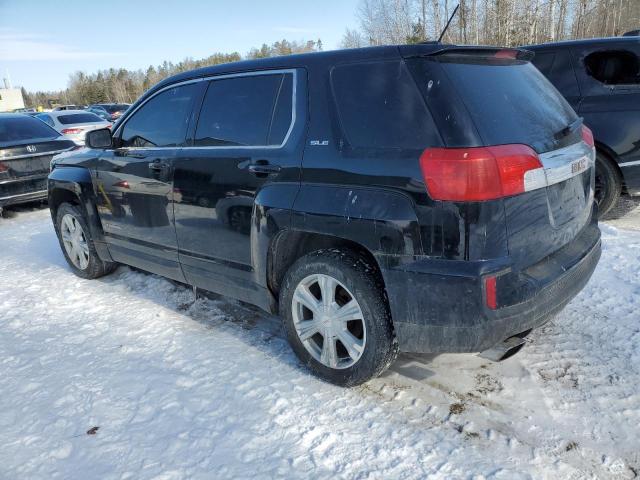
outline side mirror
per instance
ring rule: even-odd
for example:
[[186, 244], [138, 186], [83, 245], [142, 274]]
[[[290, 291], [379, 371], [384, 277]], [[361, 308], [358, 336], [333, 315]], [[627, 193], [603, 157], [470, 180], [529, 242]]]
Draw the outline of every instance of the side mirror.
[[98, 129], [87, 132], [85, 139], [85, 143], [87, 147], [95, 149], [106, 149], [112, 147], [112, 140], [111, 131], [107, 128], [101, 128], [103, 129]]

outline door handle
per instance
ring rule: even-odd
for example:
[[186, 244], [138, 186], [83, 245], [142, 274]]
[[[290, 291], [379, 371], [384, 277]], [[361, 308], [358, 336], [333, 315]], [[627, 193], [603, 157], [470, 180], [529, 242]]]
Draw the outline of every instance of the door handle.
[[280, 172], [281, 168], [279, 165], [274, 165], [266, 163], [256, 163], [254, 164], [250, 164], [248, 167], [249, 172], [255, 175], [265, 175], [274, 174]]
[[149, 163], [148, 165], [149, 169], [156, 172], [160, 172], [165, 171], [169, 168], [168, 164], [159, 160], [155, 160], [155, 161]]

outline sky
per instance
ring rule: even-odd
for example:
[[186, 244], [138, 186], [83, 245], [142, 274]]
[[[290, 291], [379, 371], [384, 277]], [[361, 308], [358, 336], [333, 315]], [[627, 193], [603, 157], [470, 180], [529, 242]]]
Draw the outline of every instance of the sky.
[[250, 49], [285, 38], [289, 40], [322, 40], [325, 50], [337, 48], [345, 29], [357, 27], [356, 11], [358, 0], [208, 0], [166, 0], [112, 0], [108, 1], [86, 0], [0, 0], [0, 78], [9, 75], [13, 86], [23, 86], [29, 91], [50, 91], [64, 89], [71, 74], [78, 70], [89, 73], [108, 68], [146, 69], [150, 65], [158, 65], [165, 60], [176, 62], [188, 57], [203, 58], [217, 52], [246, 54]]

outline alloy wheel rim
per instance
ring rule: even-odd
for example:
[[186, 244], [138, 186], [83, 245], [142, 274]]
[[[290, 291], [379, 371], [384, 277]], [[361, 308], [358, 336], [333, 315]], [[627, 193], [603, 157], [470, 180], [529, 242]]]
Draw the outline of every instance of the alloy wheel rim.
[[74, 266], [81, 270], [86, 269], [89, 263], [89, 250], [85, 234], [78, 220], [72, 214], [66, 214], [62, 217], [61, 226], [61, 234], [64, 247], [67, 254]]
[[299, 338], [306, 350], [318, 361], [327, 367], [334, 369], [343, 369], [353, 366], [361, 357], [366, 344], [366, 328], [361, 308], [353, 294], [341, 283], [333, 277], [323, 274], [313, 274], [303, 279], [296, 287], [292, 301], [292, 314], [294, 327]]

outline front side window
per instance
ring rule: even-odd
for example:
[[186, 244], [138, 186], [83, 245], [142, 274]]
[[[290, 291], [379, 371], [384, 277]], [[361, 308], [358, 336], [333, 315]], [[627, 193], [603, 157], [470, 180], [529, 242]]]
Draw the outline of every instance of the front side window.
[[590, 54], [585, 57], [584, 61], [586, 69], [588, 75], [605, 85], [640, 85], [640, 60], [638, 55], [632, 51], [621, 49], [617, 50], [597, 51]]
[[226, 78], [210, 81], [199, 116], [194, 141], [194, 146], [276, 146], [281, 145], [292, 122], [292, 89], [293, 75], [289, 73], [280, 73]]
[[121, 147], [168, 147], [184, 145], [192, 106], [197, 90], [197, 84], [187, 84], [168, 89], [153, 97], [139, 108], [127, 121], [122, 131], [121, 140]]

